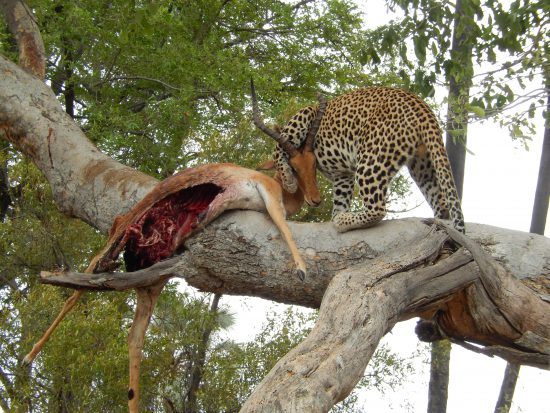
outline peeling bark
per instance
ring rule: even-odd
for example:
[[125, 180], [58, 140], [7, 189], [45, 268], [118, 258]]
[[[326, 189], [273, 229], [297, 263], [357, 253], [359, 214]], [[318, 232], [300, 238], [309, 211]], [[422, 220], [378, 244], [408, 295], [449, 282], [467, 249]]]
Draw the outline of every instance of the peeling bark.
[[0, 4], [10, 31], [16, 40], [19, 52], [19, 65], [27, 71], [42, 80], [45, 78], [45, 48], [40, 34], [39, 29], [32, 12], [23, 0], [3, 0]]
[[123, 165], [103, 154], [88, 140], [80, 128], [60, 106], [51, 89], [37, 78], [23, 71], [15, 64], [0, 56], [0, 134], [31, 159], [45, 175], [52, 188], [54, 198], [62, 212], [81, 219], [102, 231], [107, 232], [116, 216], [127, 211], [150, 190], [158, 182], [154, 178]]

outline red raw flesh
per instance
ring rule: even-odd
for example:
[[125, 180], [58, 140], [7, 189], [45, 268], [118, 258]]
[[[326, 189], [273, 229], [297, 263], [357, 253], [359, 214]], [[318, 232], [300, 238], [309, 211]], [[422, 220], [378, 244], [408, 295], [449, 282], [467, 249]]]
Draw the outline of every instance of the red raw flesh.
[[207, 183], [184, 189], [166, 197], [154, 204], [138, 221], [127, 228], [124, 238], [126, 241], [124, 259], [126, 266], [126, 271], [134, 271], [151, 266], [155, 263], [172, 256], [180, 247], [184, 241], [203, 218], [211, 202], [223, 189], [216, 185]]

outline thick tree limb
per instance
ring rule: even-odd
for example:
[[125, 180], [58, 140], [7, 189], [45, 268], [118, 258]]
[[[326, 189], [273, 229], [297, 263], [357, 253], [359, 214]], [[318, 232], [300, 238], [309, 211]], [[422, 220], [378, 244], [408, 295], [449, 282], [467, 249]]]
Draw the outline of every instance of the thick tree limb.
[[[480, 267], [484, 272], [488, 255], [466, 238], [465, 245], [474, 250], [474, 257], [482, 255], [478, 264], [466, 249], [453, 247], [447, 234], [414, 219], [389, 221], [368, 230], [337, 234], [330, 224], [290, 224], [308, 266], [308, 279], [302, 283], [294, 274], [291, 258], [284, 243], [269, 220], [261, 214], [249, 212], [235, 212], [224, 215], [186, 243], [187, 250], [184, 254], [135, 273], [95, 274], [90, 277], [80, 274], [63, 274], [60, 278], [45, 273], [45, 283], [92, 289], [124, 289], [154, 284], [171, 276], [183, 277], [189, 284], [202, 290], [225, 294], [250, 295], [263, 297], [272, 300], [317, 308], [327, 299], [330, 284], [344, 273], [362, 273], [364, 277], [395, 278], [404, 283], [398, 295], [391, 294], [401, 307], [390, 315], [390, 329], [395, 322], [417, 316], [433, 319], [440, 334], [459, 343], [469, 341], [490, 347], [477, 350], [489, 355], [498, 355], [506, 359], [547, 368], [550, 351], [550, 304], [544, 300], [548, 292], [534, 291], [506, 272], [524, 275], [527, 286], [537, 277], [550, 278], [546, 272], [550, 261], [550, 240], [544, 237], [472, 224], [468, 226], [470, 237], [490, 246], [494, 257], [505, 253], [507, 270], [500, 266], [498, 276], [509, 280], [494, 280], [497, 275], [484, 273], [480, 277]], [[526, 267], [534, 254], [538, 254], [542, 268]], [[357, 296], [365, 298], [374, 291], [372, 285]], [[416, 257], [410, 257], [411, 245], [419, 250]], [[515, 307], [516, 296], [521, 297], [522, 307]], [[377, 310], [368, 309], [369, 314], [383, 314]], [[524, 248], [529, 248], [530, 256], [525, 256]], [[506, 288], [504, 296], [499, 286]], [[488, 283], [493, 289], [485, 289]]]
[[[296, 411], [311, 412], [328, 411], [331, 406], [345, 397], [361, 377], [366, 366], [365, 360], [370, 359], [379, 340], [403, 314], [410, 313], [412, 307], [410, 297], [411, 285], [426, 284], [419, 291], [426, 302], [435, 302], [448, 298], [447, 289], [443, 287], [446, 278], [453, 283], [462, 281], [464, 286], [472, 282], [475, 266], [463, 271], [447, 271], [449, 260], [456, 260], [453, 256], [443, 259], [431, 267], [417, 268], [395, 274], [396, 265], [401, 270], [426, 262], [435, 245], [436, 237], [430, 236], [413, 244], [406, 250], [399, 248], [370, 262], [339, 272], [330, 283], [325, 294], [316, 326], [306, 340], [280, 360], [247, 401], [242, 411]], [[544, 356], [548, 361], [548, 352]], [[458, 250], [457, 254], [464, 254]]]
[[129, 209], [150, 190], [157, 182], [154, 178], [121, 164], [101, 153], [86, 137], [78, 125], [64, 112], [51, 89], [37, 78], [27, 73], [0, 55], [0, 134], [12, 143], [32, 160], [44, 174], [51, 185], [54, 197], [60, 209], [69, 216], [77, 217], [104, 232], [108, 231], [115, 217]]
[[32, 74], [43, 80], [45, 76], [45, 48], [37, 25], [34, 16], [28, 6], [21, 0], [4, 0], [0, 2], [0, 7], [4, 14], [9, 29], [16, 40], [19, 51], [19, 65], [27, 71]]

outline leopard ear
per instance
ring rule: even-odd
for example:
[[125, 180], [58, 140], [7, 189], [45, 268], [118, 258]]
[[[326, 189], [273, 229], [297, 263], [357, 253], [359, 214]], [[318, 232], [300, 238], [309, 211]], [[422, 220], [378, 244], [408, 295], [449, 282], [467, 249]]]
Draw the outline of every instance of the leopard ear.
[[269, 160], [256, 167], [256, 170], [274, 170], [275, 168], [275, 164], [273, 160]]

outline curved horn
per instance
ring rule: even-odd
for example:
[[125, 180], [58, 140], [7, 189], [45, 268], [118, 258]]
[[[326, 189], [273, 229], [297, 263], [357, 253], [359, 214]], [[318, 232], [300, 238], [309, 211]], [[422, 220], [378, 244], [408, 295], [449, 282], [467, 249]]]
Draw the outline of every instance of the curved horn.
[[296, 148], [286, 139], [281, 138], [281, 134], [274, 130], [268, 128], [259, 117], [259, 112], [257, 100], [253, 79], [250, 80], [252, 102], [253, 108], [253, 122], [260, 130], [268, 135], [274, 139], [282, 148], [289, 156], [294, 156], [298, 152]]
[[313, 146], [317, 132], [319, 128], [321, 120], [324, 114], [327, 104], [327, 102], [325, 98], [322, 94], [318, 93], [319, 107], [316, 115], [307, 134], [305, 142], [305, 146], [304, 150], [309, 151], [313, 151]]

